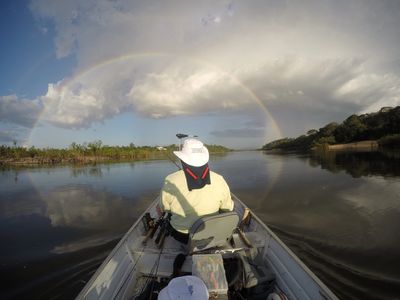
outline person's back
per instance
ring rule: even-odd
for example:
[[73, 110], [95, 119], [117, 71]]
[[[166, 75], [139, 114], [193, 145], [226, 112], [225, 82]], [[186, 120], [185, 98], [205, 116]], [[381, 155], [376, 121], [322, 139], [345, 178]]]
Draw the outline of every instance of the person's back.
[[163, 211], [171, 212], [171, 221], [170, 221], [173, 231], [172, 235], [178, 240], [186, 243], [188, 230], [197, 219], [203, 216], [217, 213], [221, 211], [233, 211], [233, 203], [228, 185], [222, 176], [209, 170], [208, 163], [209, 156], [207, 148], [199, 141], [195, 139], [186, 139], [182, 151], [175, 151], [174, 154], [178, 156], [182, 162], [183, 169], [169, 175], [165, 179], [161, 194], [160, 206]]

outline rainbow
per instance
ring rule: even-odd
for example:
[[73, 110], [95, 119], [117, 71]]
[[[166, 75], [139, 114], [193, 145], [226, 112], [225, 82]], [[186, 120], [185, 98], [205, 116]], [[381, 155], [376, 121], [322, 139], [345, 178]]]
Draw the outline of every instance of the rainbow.
[[[282, 137], [281, 131], [277, 123], [260, 98], [238, 78], [232, 74], [209, 62], [199, 58], [181, 55], [177, 55], [165, 53], [153, 52], [145, 52], [141, 53], [131, 53], [113, 57], [92, 65], [82, 70], [71, 77], [67, 78], [62, 81], [62, 88], [66, 88], [83, 77], [99, 69], [119, 62], [123, 62], [129, 60], [144, 58], [164, 57], [169, 58], [177, 58], [196, 63], [200, 65], [204, 65], [219, 72], [231, 80], [261, 108], [270, 122], [268, 125], [272, 126], [272, 130], [278, 137]], [[45, 113], [45, 108], [33, 127], [27, 143], [31, 144], [32, 133], [34, 129], [40, 121]]]

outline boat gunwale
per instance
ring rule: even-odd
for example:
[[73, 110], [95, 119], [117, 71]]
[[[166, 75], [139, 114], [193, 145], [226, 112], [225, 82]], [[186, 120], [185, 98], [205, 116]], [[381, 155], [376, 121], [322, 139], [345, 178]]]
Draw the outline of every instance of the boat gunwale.
[[[321, 296], [327, 299], [337, 300], [338, 298], [297, 256], [265, 223], [250, 209], [252, 217], [256, 220], [267, 233], [270, 237], [276, 241], [278, 245], [282, 247], [283, 249], [315, 283], [319, 287]], [[82, 290], [75, 299], [85, 299], [86, 292], [90, 289], [100, 273], [104, 270], [104, 268], [108, 263], [126, 242], [131, 234], [136, 228], [141, 221], [144, 215], [148, 212], [152, 211], [153, 207], [157, 205], [160, 196], [157, 196], [156, 198], [148, 207], [138, 218], [102, 263], [86, 284]], [[233, 200], [237, 202], [244, 208], [248, 208], [248, 206], [241, 201], [235, 194], [231, 192], [231, 196], [235, 199]], [[265, 247], [269, 247], [269, 245], [263, 245]], [[268, 250], [264, 248], [264, 252]], [[266, 255], [267, 260], [268, 255]]]
[[102, 272], [104, 268], [108, 263], [114, 256], [114, 255], [124, 244], [127, 240], [130, 235], [137, 226], [139, 224], [146, 213], [151, 211], [151, 210], [156, 204], [159, 200], [159, 196], [156, 197], [156, 198], [149, 206], [138, 218], [123, 237], [121, 239], [102, 263], [97, 269], [88, 282], [87, 282], [82, 290], [75, 299], [84, 299], [84, 298], [86, 294], [89, 289], [93, 284], [98, 277], [98, 275]]

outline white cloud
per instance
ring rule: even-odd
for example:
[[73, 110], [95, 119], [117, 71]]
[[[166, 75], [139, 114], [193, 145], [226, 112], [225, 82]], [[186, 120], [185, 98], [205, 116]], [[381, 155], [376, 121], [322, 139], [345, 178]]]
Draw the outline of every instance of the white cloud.
[[[284, 109], [287, 119], [298, 121], [297, 130], [321, 121], [323, 115], [325, 121], [340, 121], [349, 114], [375, 110], [383, 106], [400, 105], [399, 94], [400, 79], [398, 74], [390, 70], [380, 73], [372, 69], [380, 63], [398, 57], [399, 35], [400, 20], [396, 17], [400, 6], [354, 0], [345, 2], [291, 1], [287, 2], [265, 1], [240, 2], [224, 1], [174, 1], [153, 3], [140, 1], [66, 1], [34, 0], [30, 6], [36, 17], [54, 24], [56, 31], [55, 44], [58, 57], [75, 55], [78, 63], [75, 75], [56, 84], [49, 84], [48, 93], [40, 98], [46, 108], [45, 118], [57, 126], [79, 128], [88, 126], [127, 111], [132, 111], [153, 118], [212, 113], [249, 107], [254, 101], [246, 89], [240, 86], [240, 81], [257, 94], [265, 106], [281, 114]], [[151, 53], [166, 53], [167, 55], [142, 56], [116, 60], [81, 73], [89, 67], [121, 55]], [[299, 111], [304, 112], [304, 117], [299, 119]]]
[[381, 108], [387, 106], [395, 106], [400, 105], [400, 78], [392, 74], [379, 75], [371, 73], [361, 74], [349, 81], [336, 91], [339, 98], [353, 98], [355, 102], [361, 108], [361, 112], [366, 112], [377, 111]]
[[[182, 60], [176, 61], [168, 67], [164, 67], [160, 70], [160, 65], [164, 65], [166, 61], [170, 60], [171, 56], [147, 57], [143, 59], [133, 59], [105, 65], [98, 68], [76, 78], [49, 85], [47, 94], [41, 98], [45, 107], [43, 118], [59, 126], [77, 128], [90, 126], [92, 122], [99, 122], [117, 115], [122, 112], [131, 111], [152, 118], [161, 118], [175, 116], [202, 114], [214, 114], [226, 110], [233, 111], [254, 105], [255, 100], [240, 85], [234, 78], [214, 68], [207, 66], [199, 66], [197, 62]], [[155, 72], [148, 68], [139, 69], [144, 62], [155, 64]]]
[[[103, 107], [102, 103], [106, 103], [103, 91], [95, 88], [80, 88], [75, 90], [67, 88], [63, 88], [62, 83], [54, 84], [50, 84], [46, 95], [41, 98], [44, 104], [45, 108], [43, 116], [45, 120], [52, 122], [61, 127], [69, 127], [73, 128], [88, 127], [95, 121], [102, 121], [108, 117], [106, 109]], [[107, 101], [111, 104], [107, 107], [111, 110], [113, 106], [111, 101]]]
[[354, 113], [372, 109], [372, 107], [379, 108], [389, 102], [393, 105], [400, 105], [400, 78], [393, 74], [375, 74], [368, 71], [364, 62], [353, 60], [334, 60], [330, 59], [320, 60], [315, 60], [300, 58], [294, 59], [290, 58], [266, 64], [256, 72], [250, 72], [244, 75], [244, 82], [260, 95], [267, 104], [271, 105], [276, 104], [289, 103], [295, 107], [300, 106], [309, 110], [326, 109], [333, 106], [338, 107], [346, 107], [351, 104], [355, 109]]
[[[122, 112], [131, 111], [152, 118], [161, 118], [174, 116], [218, 113], [224, 111], [240, 111], [256, 105], [254, 97], [249, 94], [247, 87], [253, 90], [267, 108], [280, 107], [293, 114], [295, 120], [299, 110], [308, 112], [311, 120], [313, 114], [325, 114], [328, 122], [330, 116], [334, 116], [334, 120], [340, 121], [350, 113], [360, 113], [366, 110], [378, 110], [381, 106], [400, 105], [400, 79], [394, 75], [380, 75], [369, 73], [365, 70], [362, 62], [351, 60], [309, 60], [302, 58], [293, 58], [267, 62], [256, 68], [239, 68], [230, 72], [234, 77], [214, 68], [183, 60], [177, 60], [168, 66], [161, 67], [170, 56], [160, 58], [155, 57], [109, 64], [98, 68], [69, 82], [68, 80], [49, 86], [47, 94], [41, 98], [46, 108], [43, 118], [60, 126], [77, 128], [90, 126], [92, 122], [99, 122], [117, 115]], [[145, 64], [151, 60], [153, 65], [151, 69], [140, 69], [141, 64]], [[245, 89], [240, 83], [246, 84]]]
[[135, 83], [128, 95], [128, 96], [135, 104], [136, 110], [140, 113], [153, 117], [160, 117], [197, 114], [202, 113], [214, 113], [225, 109], [230, 110], [251, 104], [251, 100], [234, 80], [225, 74], [214, 70], [204, 69], [201, 68], [186, 74], [181, 65], [178, 68], [157, 74], [152, 73], [147, 75], [142, 79]]

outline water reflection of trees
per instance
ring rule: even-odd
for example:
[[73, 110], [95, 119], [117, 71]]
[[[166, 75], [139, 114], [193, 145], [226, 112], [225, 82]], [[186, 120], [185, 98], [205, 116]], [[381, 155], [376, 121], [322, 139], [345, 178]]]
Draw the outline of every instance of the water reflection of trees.
[[96, 165], [91, 165], [93, 166], [87, 166], [73, 167], [69, 170], [71, 170], [71, 176], [75, 177], [84, 176], [97, 177], [101, 178], [103, 176], [101, 167]]
[[400, 152], [396, 151], [357, 152], [338, 152], [329, 151], [325, 152], [316, 152], [310, 159], [309, 164], [313, 167], [321, 166], [322, 169], [325, 169], [331, 172], [336, 173], [343, 170], [347, 173], [356, 178], [374, 175], [392, 177], [400, 176]]

